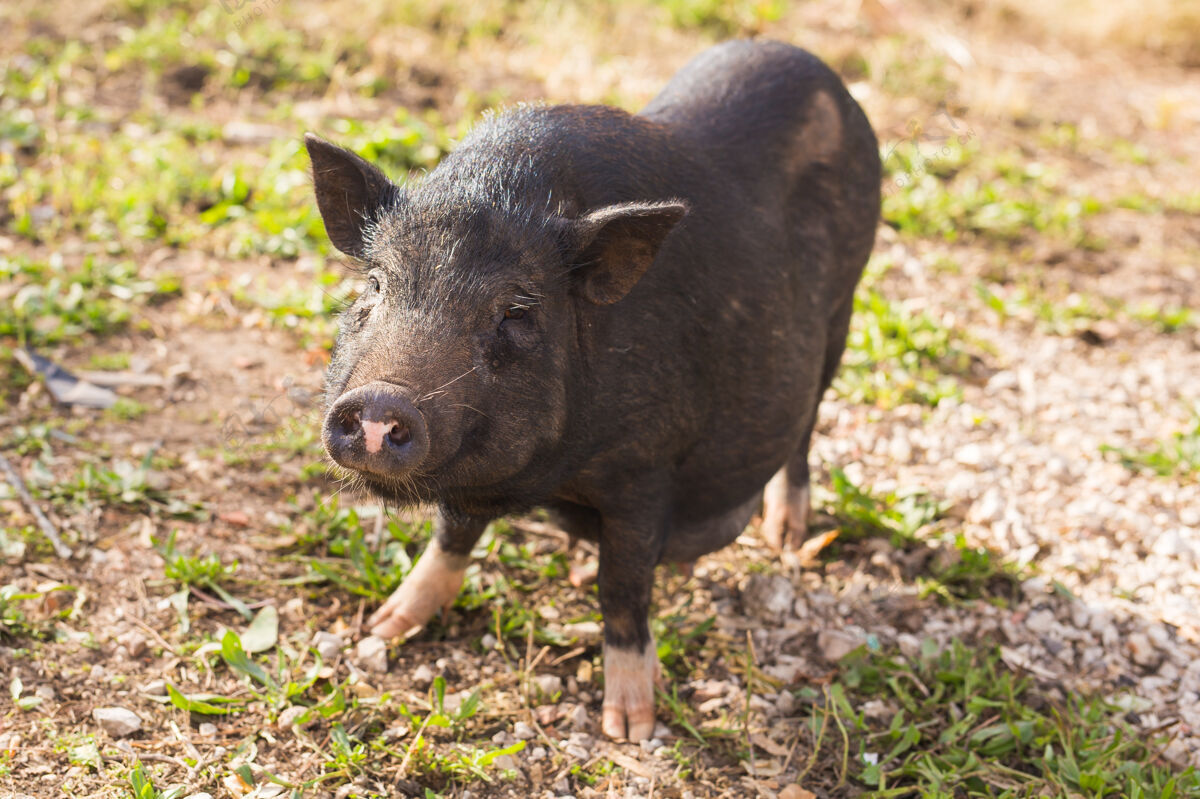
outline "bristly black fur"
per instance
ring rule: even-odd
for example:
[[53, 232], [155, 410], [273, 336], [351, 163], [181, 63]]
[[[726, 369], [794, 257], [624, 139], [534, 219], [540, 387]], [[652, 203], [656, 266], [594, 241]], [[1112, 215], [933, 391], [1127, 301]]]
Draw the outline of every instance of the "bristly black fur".
[[[691, 559], [725, 545], [743, 530], [768, 479], [783, 467], [794, 485], [808, 485], [807, 453], [818, 404], [842, 357], [856, 283], [872, 249], [880, 202], [878, 145], [866, 118], [835, 75], [811, 54], [778, 42], [723, 43], [693, 60], [639, 115], [601, 106], [522, 106], [486, 117], [435, 170], [398, 188], [360, 158], [310, 138], [317, 198], [332, 241], [362, 262], [357, 268], [370, 283], [345, 312], [328, 377], [328, 404], [376, 382], [409, 399], [430, 442], [420, 463], [392, 473], [377, 465], [362, 474], [367, 489], [391, 503], [438, 502], [440, 541], [458, 553], [496, 515], [541, 504], [557, 512], [576, 533], [600, 539], [600, 597], [609, 645], [643, 648], [649, 640], [646, 616], [655, 563]], [[362, 435], [343, 418], [326, 436]]]

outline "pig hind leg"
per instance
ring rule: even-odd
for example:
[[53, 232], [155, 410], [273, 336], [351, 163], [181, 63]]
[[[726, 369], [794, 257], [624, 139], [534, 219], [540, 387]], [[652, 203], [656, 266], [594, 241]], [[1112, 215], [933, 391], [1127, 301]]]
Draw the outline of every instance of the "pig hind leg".
[[763, 517], [761, 531], [769, 546], [776, 551], [798, 548], [806, 537], [811, 504], [808, 454], [811, 432], [811, 425], [801, 445], [793, 454], [786, 465], [776, 473], [768, 483], [763, 492]]
[[840, 363], [848, 332], [850, 315], [853, 305], [852, 298], [847, 298], [834, 317], [822, 371], [820, 389], [799, 445], [787, 462], [768, 482], [763, 495], [763, 519], [761, 530], [769, 546], [778, 551], [798, 548], [806, 538], [811, 508], [810, 471], [808, 456], [820, 400], [830, 385]]

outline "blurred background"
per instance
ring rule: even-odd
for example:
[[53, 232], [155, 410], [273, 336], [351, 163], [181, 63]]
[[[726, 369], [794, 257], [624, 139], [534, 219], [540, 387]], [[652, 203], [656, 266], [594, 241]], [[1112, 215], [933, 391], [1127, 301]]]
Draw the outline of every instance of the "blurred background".
[[[235, 697], [239, 672], [204, 649], [266, 604], [281, 610], [270, 658], [328, 626], [350, 641], [358, 619], [400, 580], [424, 533], [421, 514], [388, 518], [358, 497], [339, 496], [319, 446], [320, 388], [339, 310], [358, 288], [327, 240], [313, 200], [301, 135], [312, 130], [377, 162], [395, 179], [433, 167], [484, 111], [521, 102], [610, 103], [636, 112], [696, 52], [729, 36], [771, 36], [811, 49], [841, 74], [877, 129], [885, 168], [883, 219], [842, 371], [823, 409], [814, 451], [820, 541], [803, 575], [781, 574], [751, 533], [698, 572], [688, 608], [664, 598], [673, 626], [656, 628], [667, 669], [686, 688], [674, 707], [700, 742], [642, 773], [611, 760], [574, 763], [553, 747], [544, 772], [514, 760], [519, 776], [480, 795], [550, 795], [659, 787], [660, 795], [782, 795], [808, 761], [803, 798], [901, 786], [962, 785], [972, 795], [1077, 795], [1101, 788], [1155, 795], [1200, 752], [1200, 490], [1200, 3], [1001, 0], [617, 0], [396, 0], [5, 0], [0, 18], [0, 449], [31, 496], [0, 486], [0, 641], [13, 656], [20, 715], [0, 718], [0, 777], [37, 796], [61, 787], [114, 792], [131, 778], [132, 761], [82, 718], [149, 676]], [[465, 693], [502, 651], [521, 663], [527, 638], [599, 665], [595, 634], [561, 625], [594, 622], [595, 607], [564, 578], [573, 562], [534, 518], [486, 539], [488, 565], [459, 600], [460, 621], [403, 648], [387, 678], [341, 669], [197, 737], [198, 711], [185, 703], [137, 706], [148, 721], [143, 750], [190, 757], [165, 730], [177, 720], [209, 764], [189, 770], [158, 762], [156, 780], [214, 790], [232, 771], [229, 751], [288, 707], [344, 700], [317, 724], [312, 744], [264, 742], [257, 762], [317, 791], [401, 784], [457, 796], [480, 781], [458, 740], [483, 745], [529, 701], [485, 693], [486, 720], [467, 719], [402, 767], [382, 732], [422, 721], [368, 702], [380, 686], [419, 705], [430, 681], [409, 678], [418, 663], [435, 663]], [[1059, 689], [1026, 697], [1030, 684], [987, 699], [1033, 732], [1002, 739], [934, 738], [879, 765], [797, 732], [800, 716], [842, 706], [812, 700], [833, 679], [850, 713], [863, 713], [845, 744], [869, 755], [909, 734], [890, 725], [898, 706], [941, 732], [955, 713], [935, 701], [913, 708], [882, 687], [891, 668], [922, 679], [1004, 686], [1013, 673]], [[753, 602], [776, 576], [801, 590], [784, 623]], [[553, 673], [576, 681], [572, 702], [599, 712], [586, 675], [567, 659]], [[1149, 748], [1103, 750], [1116, 718], [1136, 730]], [[55, 364], [89, 383], [73, 403], [54, 400], [78, 383], [43, 379]], [[40, 506], [64, 544], [54, 551], [30, 504]], [[964, 782], [963, 764], [983, 758], [984, 788]], [[745, 638], [792, 623], [794, 638]], [[681, 636], [716, 619], [718, 635]]]

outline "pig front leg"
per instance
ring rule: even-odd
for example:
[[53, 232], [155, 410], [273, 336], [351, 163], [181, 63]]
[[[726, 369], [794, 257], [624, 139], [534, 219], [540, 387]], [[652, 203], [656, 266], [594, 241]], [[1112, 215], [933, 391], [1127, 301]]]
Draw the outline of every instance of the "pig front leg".
[[649, 544], [652, 537], [643, 529], [610, 524], [606, 521], [600, 544], [598, 584], [600, 602], [604, 623], [604, 694], [601, 729], [608, 737], [638, 741], [651, 738], [655, 727], [654, 685], [660, 671], [656, 647], [647, 625], [657, 551]]
[[456, 515], [440, 508], [434, 522], [434, 534], [417, 563], [401, 584], [388, 599], [368, 620], [371, 634], [385, 639], [407, 634], [422, 626], [438, 611], [448, 611], [458, 594], [470, 559], [470, 552], [486, 527], [489, 519]]

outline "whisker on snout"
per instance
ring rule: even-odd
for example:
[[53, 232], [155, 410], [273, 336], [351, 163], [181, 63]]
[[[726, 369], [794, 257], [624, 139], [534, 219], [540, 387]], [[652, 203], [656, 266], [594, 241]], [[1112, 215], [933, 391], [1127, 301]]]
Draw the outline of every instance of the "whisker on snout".
[[477, 370], [478, 366], [474, 366], [462, 374], [436, 388], [429, 393], [421, 397], [417, 402], [426, 401], [446, 387], [450, 385]]
[[464, 403], [452, 403], [449, 407], [461, 407], [466, 408], [475, 412], [479, 414], [485, 418], [492, 419], [489, 415], [472, 406], [468, 405]]

